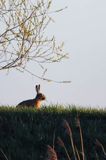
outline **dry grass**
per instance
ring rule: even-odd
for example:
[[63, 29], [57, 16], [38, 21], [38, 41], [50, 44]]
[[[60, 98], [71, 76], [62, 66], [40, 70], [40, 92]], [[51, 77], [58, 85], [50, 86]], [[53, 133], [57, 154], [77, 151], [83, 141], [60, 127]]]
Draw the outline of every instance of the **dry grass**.
[[[65, 144], [63, 140], [59, 137], [57, 138], [59, 146], [63, 148], [65, 152], [67, 159], [67, 160], [74, 160], [72, 159], [77, 160], [87, 160], [84, 149], [83, 136], [81, 125], [80, 120], [77, 116], [76, 121], [76, 126], [78, 127], [79, 131], [80, 141], [81, 151], [79, 151], [75, 143], [74, 144], [73, 132], [71, 127], [67, 121], [68, 120], [64, 120], [63, 122], [63, 126], [67, 134], [67, 135], [70, 139], [70, 143], [71, 147], [69, 148], [72, 148], [72, 153], [74, 153], [70, 155], [70, 153], [69, 149], [67, 149]], [[50, 145], [47, 151], [48, 156], [49, 154], [49, 158], [45, 160], [58, 160], [57, 155], [57, 154], [54, 148], [51, 148]], [[100, 142], [100, 141], [96, 139], [95, 145], [101, 149], [102, 150], [104, 159], [102, 160], [105, 160], [106, 158], [106, 152], [103, 146]], [[95, 160], [99, 160], [99, 155], [96, 151], [95, 156]], [[60, 158], [62, 158], [65, 160], [63, 157]]]
[[48, 145], [47, 150], [47, 159], [45, 160], [58, 160], [56, 152], [52, 147]]
[[0, 147], [0, 156], [1, 160], [3, 159], [4, 160], [8, 160], [8, 159], [6, 155], [2, 149]]

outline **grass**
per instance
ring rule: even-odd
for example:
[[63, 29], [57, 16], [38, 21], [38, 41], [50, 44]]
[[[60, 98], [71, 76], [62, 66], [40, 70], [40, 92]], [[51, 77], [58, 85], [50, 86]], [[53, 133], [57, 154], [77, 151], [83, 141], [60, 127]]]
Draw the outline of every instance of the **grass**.
[[[70, 142], [69, 142], [71, 146], [71, 147], [67, 149], [63, 140], [59, 137], [58, 138], [58, 143], [64, 150], [66, 154], [66, 157], [68, 157], [64, 159], [72, 160], [70, 159], [79, 160], [86, 160], [87, 158], [85, 152], [85, 150], [83, 140], [83, 135], [81, 126], [79, 118], [77, 116], [77, 119], [76, 124], [79, 129], [80, 141], [80, 148], [82, 149], [78, 149], [75, 143], [74, 142], [73, 133], [71, 128], [69, 124], [66, 120], [64, 120], [63, 125], [63, 126], [65, 129], [70, 140]], [[100, 141], [96, 139], [95, 144], [95, 146], [99, 148], [99, 152], [101, 149], [102, 153], [103, 154], [98, 154], [98, 152], [95, 148], [95, 159], [99, 160], [98, 159], [104, 160], [103, 159], [105, 160], [106, 158], [106, 152], [103, 146], [100, 142]], [[46, 160], [58, 160], [58, 156], [55, 149], [55, 146], [53, 146], [53, 149], [50, 145], [49, 147], [48, 145], [47, 156]], [[72, 152], [70, 155], [70, 151]], [[60, 157], [63, 158], [63, 156]]]
[[[84, 159], [86, 154], [86, 159], [91, 160], [97, 160], [95, 159], [103, 160], [106, 146], [106, 109], [99, 109], [83, 108], [74, 106], [69, 106], [66, 108], [62, 106], [56, 106], [52, 106], [44, 107], [40, 110], [32, 109], [24, 108], [26, 109], [17, 109], [14, 107], [7, 107], [1, 106], [0, 109], [0, 148], [5, 156], [8, 157], [8, 160], [24, 160], [22, 159], [29, 160], [44, 160], [46, 156], [47, 147], [49, 144], [49, 151], [56, 153], [54, 159], [58, 158], [58, 160], [66, 160], [73, 155], [77, 157], [80, 156], [80, 152], [84, 153], [83, 158]], [[62, 148], [58, 143], [59, 139], [63, 144]], [[80, 127], [78, 127], [78, 118], [80, 121]], [[64, 146], [66, 151], [64, 153]], [[68, 153], [70, 157], [67, 157]], [[67, 151], [67, 155], [66, 154]]]

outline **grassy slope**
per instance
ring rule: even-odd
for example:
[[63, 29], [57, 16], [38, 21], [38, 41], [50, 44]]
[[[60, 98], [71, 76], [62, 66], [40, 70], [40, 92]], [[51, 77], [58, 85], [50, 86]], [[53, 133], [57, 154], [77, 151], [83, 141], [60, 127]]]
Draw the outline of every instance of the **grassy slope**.
[[[70, 125], [73, 133], [73, 138], [75, 143], [78, 147], [79, 151], [80, 150], [80, 146], [79, 131], [76, 125], [75, 121], [77, 116], [78, 116], [81, 122], [81, 125], [83, 134], [84, 146], [86, 155], [88, 159], [94, 159], [96, 151], [99, 149], [95, 147], [95, 140], [98, 139], [103, 145], [105, 149], [106, 147], [106, 110], [104, 109], [94, 109], [86, 108], [88, 109], [81, 108], [77, 108], [77, 110], [75, 106], [69, 106], [69, 108], [64, 108], [60, 106], [56, 106], [54, 107], [42, 108], [41, 110], [37, 111], [34, 109], [18, 109], [10, 107], [0, 107], [0, 146], [6, 154], [9, 159], [10, 160], [24, 160], [22, 159], [31, 160], [44, 160], [45, 153], [46, 151], [46, 147], [48, 144], [52, 146], [53, 144], [53, 140], [54, 132], [55, 130], [55, 145], [56, 149], [59, 154], [58, 156], [62, 155], [62, 157], [65, 157], [64, 151], [58, 146], [57, 142], [57, 138], [58, 136], [62, 138], [68, 149], [69, 147], [69, 140], [62, 123], [64, 118], [65, 119], [66, 119]], [[101, 156], [100, 156], [103, 160], [102, 154]], [[99, 152], [101, 152], [100, 149]]]

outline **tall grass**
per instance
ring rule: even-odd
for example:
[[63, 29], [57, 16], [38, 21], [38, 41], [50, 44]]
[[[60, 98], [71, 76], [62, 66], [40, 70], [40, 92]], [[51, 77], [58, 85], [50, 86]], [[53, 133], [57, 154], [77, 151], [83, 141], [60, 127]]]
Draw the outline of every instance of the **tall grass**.
[[[78, 150], [78, 148], [74, 142], [73, 133], [72, 129], [68, 122], [66, 121], [68, 120], [64, 120], [63, 123], [63, 127], [64, 127], [67, 134], [67, 137], [68, 135], [70, 139], [70, 143], [71, 147], [70, 147], [73, 153], [73, 154], [70, 155], [70, 153], [69, 149], [67, 149], [63, 140], [59, 137], [57, 139], [58, 143], [64, 150], [66, 154], [66, 157], [68, 158], [64, 159], [60, 154], [61, 159], [68, 160], [87, 160], [85, 152], [83, 139], [83, 134], [80, 122], [80, 120], [77, 116], [76, 121], [76, 125], [79, 129], [80, 140], [80, 144], [79, 144], [81, 147], [80, 146], [81, 150]], [[97, 147], [99, 147], [99, 150], [102, 150], [102, 158], [96, 150], [95, 155], [95, 160], [100, 160], [100, 156], [101, 158], [101, 160], [106, 160], [106, 152], [104, 147], [101, 142], [97, 139], [96, 138], [95, 145]], [[54, 148], [53, 146], [53, 152], [50, 152], [50, 147], [52, 151], [52, 147], [50, 145], [47, 150], [47, 157], [49, 157], [45, 159], [48, 160], [59, 160], [58, 157], [58, 156], [55, 149]], [[92, 151], [92, 148], [91, 149]], [[90, 153], [90, 150], [89, 151]], [[53, 156], [54, 155], [56, 156]]]
[[22, 109], [17, 109], [14, 107], [0, 107], [0, 147], [2, 150], [0, 153], [1, 154], [8, 158], [8, 160], [45, 160], [46, 146], [48, 145], [49, 154], [48, 156], [49, 160], [76, 160], [96, 160], [94, 159], [104, 160], [105, 155], [106, 143], [106, 109], [77, 108], [76, 106], [67, 106], [67, 109], [63, 106], [51, 106], [47, 107], [44, 107], [40, 110], [33, 109], [28, 108]]

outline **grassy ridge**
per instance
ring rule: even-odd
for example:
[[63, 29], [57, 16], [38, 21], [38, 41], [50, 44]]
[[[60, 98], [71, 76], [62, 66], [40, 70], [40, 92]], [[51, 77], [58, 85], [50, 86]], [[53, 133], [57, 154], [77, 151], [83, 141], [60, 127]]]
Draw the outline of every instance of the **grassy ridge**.
[[[51, 145], [52, 146], [54, 144], [58, 154], [59, 158], [61, 154], [63, 158], [63, 159], [67, 160], [64, 153], [63, 149], [57, 144], [57, 138], [58, 136], [62, 138], [68, 149], [69, 145], [69, 140], [67, 135], [63, 127], [63, 120], [66, 119], [71, 127], [73, 132], [73, 138], [80, 151], [80, 141], [78, 128], [76, 126], [76, 117], [78, 116], [80, 120], [83, 134], [84, 144], [85, 151], [87, 159], [93, 160], [94, 159], [95, 160], [95, 154], [97, 151], [100, 156], [98, 159], [103, 160], [102, 151], [98, 149], [99, 148], [95, 146], [95, 140], [98, 139], [103, 145], [105, 149], [106, 147], [106, 110], [104, 109], [94, 109], [86, 108], [88, 109], [81, 108], [77, 108], [74, 106], [69, 106], [68, 108], [64, 108], [61, 106], [55, 106], [51, 107], [43, 108], [42, 109], [38, 111], [34, 109], [17, 109], [13, 107], [0, 107], [0, 147], [7, 156], [9, 160], [44, 160], [45, 154], [47, 149], [47, 145]], [[2, 157], [1, 153], [0, 155], [0, 159]], [[71, 148], [70, 151], [71, 153]]]

